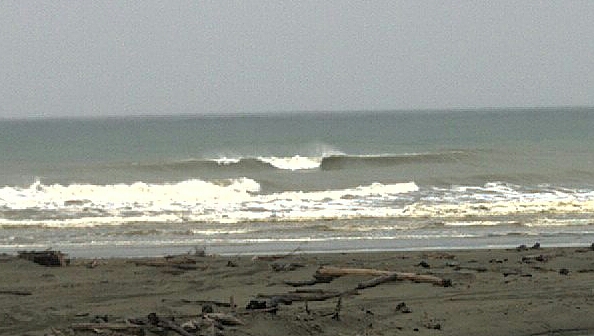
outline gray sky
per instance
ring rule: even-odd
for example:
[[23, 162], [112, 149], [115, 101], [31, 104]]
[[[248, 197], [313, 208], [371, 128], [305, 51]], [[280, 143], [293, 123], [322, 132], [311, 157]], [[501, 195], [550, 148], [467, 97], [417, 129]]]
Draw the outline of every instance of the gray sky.
[[323, 110], [353, 110], [594, 105], [594, 1], [278, 1], [4, 1], [0, 2], [0, 117], [124, 115]]

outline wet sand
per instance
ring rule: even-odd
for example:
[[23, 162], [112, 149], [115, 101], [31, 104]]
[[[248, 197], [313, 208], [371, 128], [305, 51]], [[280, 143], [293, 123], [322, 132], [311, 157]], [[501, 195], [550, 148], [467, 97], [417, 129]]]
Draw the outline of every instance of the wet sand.
[[[73, 260], [65, 267], [47, 267], [13, 256], [0, 256], [0, 335], [178, 335], [184, 332], [171, 329], [193, 319], [199, 330], [184, 331], [191, 335], [493, 335], [594, 335], [594, 252], [590, 246], [579, 248], [531, 248], [527, 249], [315, 254], [295, 253], [278, 258], [227, 257], [196, 254], [181, 255], [169, 258]], [[348, 275], [335, 278], [329, 282], [300, 287], [289, 286], [285, 281], [311, 280], [320, 266], [373, 269], [420, 274], [451, 280], [451, 287], [403, 280], [385, 282], [373, 287], [355, 290], [360, 283], [372, 279], [374, 275]], [[340, 301], [337, 296], [320, 301], [294, 301], [289, 305], [276, 299], [289, 293], [318, 296], [342, 292]], [[220, 316], [237, 318], [241, 325], [231, 325], [232, 321], [216, 321]], [[245, 309], [251, 301], [267, 309]]]

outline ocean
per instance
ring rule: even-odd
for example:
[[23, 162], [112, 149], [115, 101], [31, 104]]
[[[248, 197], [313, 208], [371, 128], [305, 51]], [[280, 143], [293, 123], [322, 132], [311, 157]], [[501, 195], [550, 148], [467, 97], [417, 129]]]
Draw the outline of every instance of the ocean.
[[21, 250], [58, 249], [76, 257], [151, 256], [203, 250], [218, 254], [253, 254], [266, 253], [491, 248], [500, 248], [540, 242], [544, 246], [589, 246], [594, 240], [594, 108], [548, 108], [544, 109], [491, 109], [443, 111], [328, 112], [143, 117], [0, 120], [0, 252], [11, 253]]

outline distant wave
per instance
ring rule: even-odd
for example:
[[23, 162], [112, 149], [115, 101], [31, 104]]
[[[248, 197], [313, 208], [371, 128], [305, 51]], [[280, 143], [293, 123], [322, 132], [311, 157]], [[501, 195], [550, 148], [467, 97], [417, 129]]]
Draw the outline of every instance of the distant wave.
[[333, 156], [326, 157], [322, 160], [320, 168], [326, 170], [346, 169], [352, 167], [357, 167], [362, 165], [371, 166], [390, 166], [417, 163], [432, 163], [458, 161], [469, 156], [468, 153], [460, 151], [446, 151], [448, 152], [428, 153], [392, 154], [379, 155]]
[[243, 157], [230, 158], [226, 157], [216, 158], [191, 159], [149, 164], [136, 164], [140, 169], [155, 170], [172, 170], [231, 169], [241, 171], [271, 169], [290, 170], [294, 171], [301, 170], [312, 170], [316, 169], [329, 170], [356, 168], [362, 165], [371, 166], [387, 166], [417, 163], [431, 163], [456, 161], [468, 157], [470, 153], [459, 151], [446, 151], [448, 152], [428, 153], [362, 155], [337, 154], [318, 156], [307, 156], [297, 155], [282, 157], [271, 156]]

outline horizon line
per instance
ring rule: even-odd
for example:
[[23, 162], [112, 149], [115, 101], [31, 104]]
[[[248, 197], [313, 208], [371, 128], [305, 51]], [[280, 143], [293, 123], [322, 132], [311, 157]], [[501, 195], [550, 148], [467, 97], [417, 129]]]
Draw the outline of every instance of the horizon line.
[[45, 120], [91, 120], [114, 119], [134, 119], [153, 118], [157, 119], [175, 117], [263, 117], [273, 115], [318, 114], [342, 114], [365, 113], [383, 114], [386, 113], [430, 113], [453, 112], [485, 112], [508, 111], [547, 110], [562, 109], [560, 110], [575, 109], [594, 109], [594, 106], [584, 105], [558, 105], [553, 106], [529, 106], [507, 107], [466, 107], [444, 108], [421, 108], [399, 109], [360, 109], [338, 110], [279, 110], [257, 111], [230, 112], [210, 111], [195, 113], [145, 114], [130, 114], [84, 115], [86, 116], [72, 115], [54, 116], [40, 115], [32, 116], [0, 117], [0, 121], [22, 121]]

